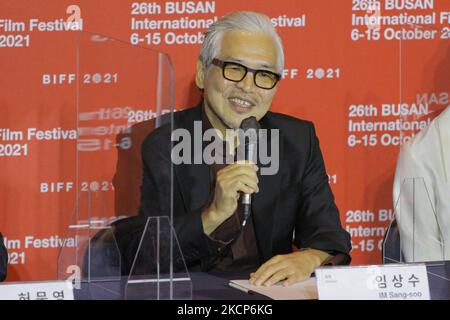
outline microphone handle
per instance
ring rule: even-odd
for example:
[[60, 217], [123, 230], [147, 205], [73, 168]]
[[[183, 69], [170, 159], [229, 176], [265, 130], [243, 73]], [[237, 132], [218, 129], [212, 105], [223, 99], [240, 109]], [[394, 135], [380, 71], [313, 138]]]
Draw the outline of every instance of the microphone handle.
[[242, 227], [244, 227], [250, 214], [251, 199], [251, 195], [249, 194], [245, 194], [245, 192], [242, 196], [243, 212], [243, 220]]
[[[245, 226], [250, 213], [251, 199], [251, 194], [248, 194], [244, 193], [243, 195], [242, 193], [242, 198], [241, 202], [243, 205], [243, 220], [242, 227], [244, 227]], [[257, 146], [257, 142], [253, 141], [252, 142], [246, 145], [245, 148], [245, 159], [247, 160], [251, 160], [256, 163], [255, 154]]]
[[[243, 205], [243, 220], [242, 227], [244, 227], [245, 226], [250, 213], [251, 199], [251, 194], [242, 193], [241, 202]], [[246, 144], [245, 153], [245, 159], [248, 160], [253, 160], [254, 162], [254, 156], [256, 145], [255, 143], [251, 143], [247, 145]]]

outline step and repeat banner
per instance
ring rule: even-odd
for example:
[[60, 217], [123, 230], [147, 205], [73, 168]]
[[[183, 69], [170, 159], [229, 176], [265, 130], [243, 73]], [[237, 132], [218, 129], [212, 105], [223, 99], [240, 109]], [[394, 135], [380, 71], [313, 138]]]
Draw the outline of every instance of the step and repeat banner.
[[[351, 235], [353, 264], [381, 263], [382, 240], [393, 215], [392, 186], [397, 156], [402, 144], [408, 141], [444, 108], [449, 105], [450, 79], [450, 2], [445, 0], [288, 0], [142, 1], [120, 0], [0, 0], [0, 228], [9, 252], [9, 281], [51, 279], [56, 277], [58, 255], [73, 212], [84, 193], [94, 197], [101, 193], [102, 207], [93, 213], [112, 218], [135, 214], [138, 206], [141, 165], [139, 157], [139, 145], [155, 125], [154, 118], [170, 109], [170, 97], [161, 102], [161, 95], [171, 95], [167, 83], [173, 66], [174, 108], [178, 110], [194, 106], [202, 96], [194, 84], [194, 71], [205, 28], [222, 16], [234, 11], [247, 10], [262, 12], [269, 16], [283, 40], [286, 56], [285, 71], [271, 110], [313, 121], [316, 125], [330, 180], [340, 212], [342, 224]], [[89, 41], [104, 45], [80, 46], [80, 34], [91, 34]], [[83, 152], [96, 152], [101, 157], [84, 158]], [[157, 52], [163, 52], [170, 56], [171, 64], [165, 57]]]

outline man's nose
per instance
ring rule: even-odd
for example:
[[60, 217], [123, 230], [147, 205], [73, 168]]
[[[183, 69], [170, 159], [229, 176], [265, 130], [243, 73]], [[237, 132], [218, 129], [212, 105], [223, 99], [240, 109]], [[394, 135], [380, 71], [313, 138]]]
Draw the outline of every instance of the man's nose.
[[238, 87], [245, 91], [250, 91], [254, 89], [254, 74], [250, 72], [248, 72], [244, 78], [239, 82], [237, 84]]

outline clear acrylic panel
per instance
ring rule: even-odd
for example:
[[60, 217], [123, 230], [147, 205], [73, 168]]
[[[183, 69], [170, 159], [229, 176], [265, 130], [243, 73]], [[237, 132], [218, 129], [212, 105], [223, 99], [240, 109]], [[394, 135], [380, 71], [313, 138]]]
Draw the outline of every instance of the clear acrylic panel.
[[[139, 214], [140, 190], [142, 175], [141, 144], [151, 131], [163, 124], [170, 124], [173, 110], [173, 72], [170, 58], [164, 53], [137, 46], [105, 36], [88, 32], [79, 32], [76, 38], [76, 75], [76, 97], [74, 104], [77, 116], [76, 185], [76, 201], [72, 215], [69, 220], [63, 246], [58, 257], [58, 279], [76, 278], [82, 284], [91, 284], [97, 286], [95, 292], [99, 292], [98, 287], [102, 285], [112, 298], [123, 297], [124, 286], [119, 282], [126, 278], [130, 272], [123, 263], [123, 250], [127, 251], [126, 232], [117, 232], [115, 221], [126, 221]], [[167, 207], [171, 208], [171, 203], [167, 203]]]
[[[450, 215], [450, 198], [450, 185], [445, 180], [444, 174], [436, 173], [444, 166], [450, 167], [438, 149], [431, 146], [440, 142], [439, 134], [435, 135], [437, 126], [435, 120], [448, 106], [448, 95], [450, 91], [448, 76], [450, 69], [448, 62], [448, 41], [441, 40], [431, 41], [413, 41], [400, 39], [398, 43], [399, 49], [399, 104], [396, 109], [399, 125], [399, 155], [396, 167], [393, 190], [394, 219], [387, 230], [383, 244], [383, 263], [426, 263], [430, 286], [448, 288], [449, 275], [448, 270], [450, 253], [448, 243], [448, 223], [445, 217]], [[408, 24], [401, 26], [404, 32], [436, 32], [439, 36], [442, 32], [438, 26]]]
[[[396, 252], [395, 257], [390, 255], [394, 262], [439, 261], [449, 259], [450, 255], [445, 245], [446, 229], [443, 217], [450, 214], [440, 199], [449, 198], [445, 196], [450, 190], [440, 183], [445, 178], [437, 174], [430, 161], [437, 159], [441, 156], [437, 148], [428, 149], [430, 145], [434, 143], [438, 144], [440, 139], [439, 134], [435, 135], [436, 125], [434, 121], [448, 105], [448, 100], [444, 96], [450, 92], [449, 82], [446, 80], [449, 70], [445, 68], [445, 57], [439, 54], [447, 52], [448, 43], [444, 41], [409, 41], [400, 39], [398, 43], [399, 47], [399, 105], [397, 111], [400, 124], [400, 132], [399, 157], [397, 163], [393, 192], [393, 201], [396, 221], [392, 222], [387, 235], [388, 239], [398, 239], [398, 246], [401, 246], [401, 252]], [[441, 35], [441, 30], [435, 26], [407, 24], [402, 26], [404, 32], [436, 32]], [[417, 54], [420, 50], [424, 55]], [[443, 163], [450, 160], [442, 159]]]
[[431, 190], [427, 185], [426, 181], [423, 177], [415, 178], [405, 178], [400, 186], [394, 185], [394, 194], [398, 193], [398, 198], [395, 207], [395, 218], [388, 229], [383, 245], [383, 263], [403, 264], [414, 263], [425, 263], [427, 268], [428, 280], [432, 299], [448, 299], [448, 289], [450, 285], [450, 280], [448, 254], [448, 248], [445, 247], [445, 231], [442, 227], [438, 213], [432, 201]]
[[[58, 279], [66, 279], [76, 274], [80, 277], [76, 280], [89, 282], [93, 281], [116, 280], [120, 280], [121, 270], [121, 257], [114, 233], [109, 221], [104, 219], [89, 218], [93, 215], [92, 203], [101, 202], [101, 195], [88, 191], [80, 194], [77, 200], [77, 206], [74, 210], [72, 218], [67, 227], [63, 245], [58, 258]], [[78, 219], [79, 216], [85, 216], [87, 219]]]
[[170, 222], [168, 217], [149, 217], [147, 219], [143, 234], [133, 263], [131, 272], [126, 285], [125, 296], [126, 299], [167, 300], [192, 299], [192, 284], [190, 276], [187, 270], [184, 258], [177, 240], [175, 232]]
[[[435, 207], [430, 196], [430, 192], [424, 178], [405, 178], [399, 189], [400, 193], [396, 202], [395, 210], [396, 222], [398, 230], [398, 235], [400, 240], [397, 255], [400, 259], [392, 257], [387, 257], [396, 262], [410, 262], [441, 261], [446, 260], [446, 255], [444, 246], [443, 235]], [[393, 227], [391, 231], [395, 232]]]

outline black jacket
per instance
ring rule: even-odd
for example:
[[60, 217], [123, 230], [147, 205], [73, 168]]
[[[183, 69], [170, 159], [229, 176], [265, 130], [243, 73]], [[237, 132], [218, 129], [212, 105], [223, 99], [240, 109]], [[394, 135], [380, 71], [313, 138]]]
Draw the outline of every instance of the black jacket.
[[[348, 255], [351, 249], [350, 236], [341, 226], [339, 215], [329, 183], [317, 137], [312, 123], [281, 114], [269, 112], [260, 120], [261, 129], [279, 129], [280, 153], [279, 170], [276, 175], [259, 175], [259, 192], [253, 195], [252, 206], [252, 215], [261, 264], [275, 255], [291, 253], [293, 243], [299, 248], [313, 248], [337, 254], [341, 253], [348, 258], [344, 263], [349, 263], [350, 259]], [[201, 270], [204, 263], [219, 253], [211, 249], [202, 228], [201, 213], [210, 199], [210, 173], [208, 165], [204, 164], [173, 165], [173, 205], [174, 227], [186, 264], [190, 270]], [[141, 189], [141, 216], [146, 217], [165, 215], [170, 215], [171, 192], [171, 141], [171, 124], [166, 124], [153, 131], [145, 140], [142, 146], [143, 167], [143, 183]], [[202, 121], [201, 106], [173, 113], [173, 129], [182, 128], [194, 134], [194, 121]], [[131, 252], [126, 263], [130, 264]], [[195, 157], [195, 148], [191, 158]]]
[[0, 234], [0, 281], [3, 281], [6, 277], [7, 273], [7, 269], [8, 257], [7, 251], [3, 241], [3, 237], [1, 233]]

